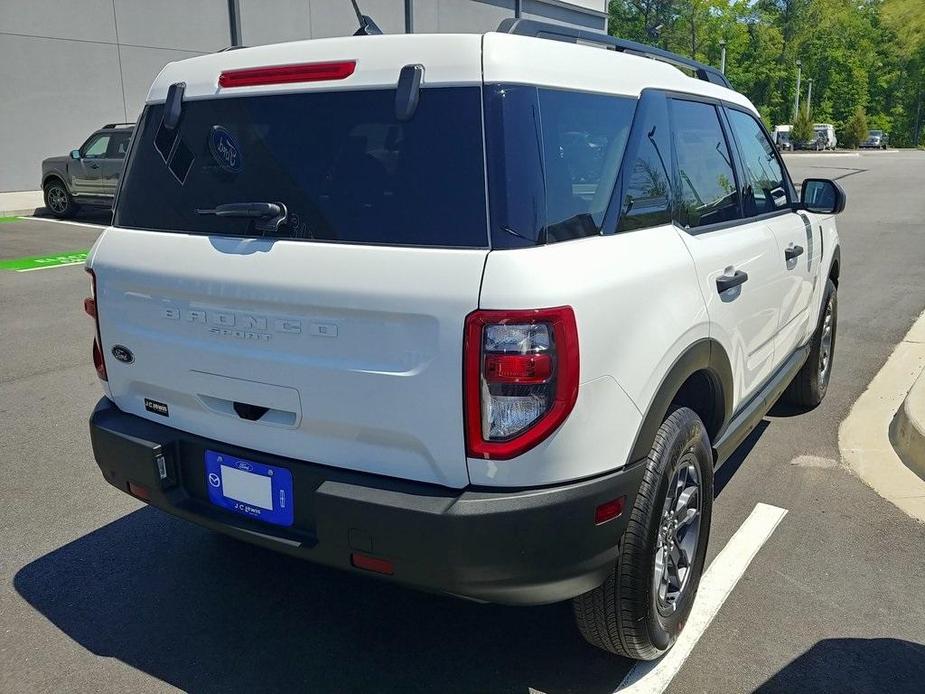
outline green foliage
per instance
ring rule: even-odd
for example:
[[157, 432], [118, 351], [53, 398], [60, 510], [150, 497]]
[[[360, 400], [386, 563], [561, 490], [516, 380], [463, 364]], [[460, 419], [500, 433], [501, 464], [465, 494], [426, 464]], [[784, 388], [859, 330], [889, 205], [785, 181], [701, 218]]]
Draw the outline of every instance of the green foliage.
[[835, 123], [839, 140], [844, 142], [843, 131], [861, 107], [870, 115], [870, 121], [890, 133], [891, 143], [907, 147], [914, 143], [918, 123], [919, 142], [925, 141], [925, 29], [925, 0], [610, 0], [610, 33], [661, 47], [719, 66], [722, 41], [726, 47], [726, 73], [733, 86], [751, 99], [768, 125], [788, 123], [792, 119], [798, 60], [802, 62], [801, 103], [806, 102], [808, 80], [813, 79], [812, 112], [815, 121]]
[[858, 107], [850, 118], [841, 132], [841, 140], [846, 147], [857, 148], [861, 142], [865, 140], [868, 134], [868, 123], [866, 114], [863, 107]]
[[802, 144], [812, 142], [816, 137], [813, 126], [813, 121], [808, 108], [805, 104], [800, 110], [797, 117], [794, 121], [791, 133], [791, 138], [794, 143]]

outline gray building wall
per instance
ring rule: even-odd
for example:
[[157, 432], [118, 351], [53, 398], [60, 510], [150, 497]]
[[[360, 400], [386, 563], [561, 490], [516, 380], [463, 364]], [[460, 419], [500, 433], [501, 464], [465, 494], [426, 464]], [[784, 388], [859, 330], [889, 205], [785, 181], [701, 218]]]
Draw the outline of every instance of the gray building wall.
[[[166, 63], [214, 51], [232, 44], [231, 6], [237, 7], [241, 43], [250, 46], [276, 42], [352, 34], [357, 25], [350, 0], [79, 0], [0, 0], [0, 192], [39, 188], [42, 158], [67, 154], [104, 123], [136, 121], [151, 82]], [[573, 24], [602, 31], [606, 29], [605, 0], [411, 0], [414, 32], [482, 32], [494, 29], [502, 19], [513, 16], [519, 5], [521, 16]], [[360, 7], [387, 33], [405, 32], [405, 0], [360, 0]]]

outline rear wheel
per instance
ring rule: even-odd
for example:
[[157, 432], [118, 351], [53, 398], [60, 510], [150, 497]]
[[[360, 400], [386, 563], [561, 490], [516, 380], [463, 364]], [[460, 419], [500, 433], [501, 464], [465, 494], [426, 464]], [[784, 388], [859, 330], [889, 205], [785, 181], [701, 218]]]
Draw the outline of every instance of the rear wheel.
[[67, 190], [63, 182], [59, 179], [51, 179], [44, 185], [44, 199], [46, 207], [54, 216], [61, 218], [71, 217], [76, 211], [77, 206], [72, 197]]
[[823, 307], [817, 327], [811, 342], [811, 350], [806, 362], [794, 378], [784, 395], [784, 400], [801, 408], [813, 408], [820, 404], [825, 396], [830, 379], [835, 350], [837, 323], [837, 290], [832, 280], [827, 279]]
[[630, 658], [648, 660], [658, 658], [672, 647], [686, 622], [696, 594], [704, 563], [711, 521], [713, 493], [713, 460], [707, 432], [699, 417], [689, 408], [681, 407], [672, 411], [662, 424], [646, 461], [646, 470], [621, 543], [620, 557], [603, 585], [574, 599], [573, 604], [577, 625], [584, 638], [594, 646]]

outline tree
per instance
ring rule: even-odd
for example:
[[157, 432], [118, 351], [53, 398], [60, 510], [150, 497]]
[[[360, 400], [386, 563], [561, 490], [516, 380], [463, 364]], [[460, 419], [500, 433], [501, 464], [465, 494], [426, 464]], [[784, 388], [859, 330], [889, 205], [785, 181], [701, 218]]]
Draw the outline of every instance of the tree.
[[841, 138], [842, 143], [851, 148], [855, 148], [868, 137], [868, 128], [867, 117], [863, 107], [858, 107], [846, 124], [841, 134]]
[[804, 80], [813, 78], [813, 108], [815, 120], [834, 123], [840, 138], [859, 107], [872, 117], [870, 122], [889, 129], [891, 143], [906, 147], [925, 137], [925, 0], [609, 0], [611, 34], [659, 46], [713, 65], [719, 65], [722, 42], [726, 47], [726, 74], [734, 88], [748, 96], [768, 123], [778, 124], [790, 122], [796, 86], [796, 60], [801, 60]]
[[793, 124], [791, 135], [791, 140], [796, 145], [812, 142], [815, 138], [813, 123], [808, 107], [804, 105], [800, 110]]

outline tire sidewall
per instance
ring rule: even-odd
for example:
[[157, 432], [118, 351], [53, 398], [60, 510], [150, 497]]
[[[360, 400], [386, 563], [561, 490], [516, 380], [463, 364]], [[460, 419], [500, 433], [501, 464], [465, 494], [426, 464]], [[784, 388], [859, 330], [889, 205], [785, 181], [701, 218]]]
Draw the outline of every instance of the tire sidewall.
[[[826, 291], [814, 339], [812, 355], [815, 372], [815, 389], [817, 393], [817, 400], [821, 402], [826, 393], [831, 377], [836, 349], [838, 318], [838, 302], [837, 291], [833, 282], [829, 278], [826, 285]], [[823, 330], [827, 306], [831, 303], [832, 307], [832, 336], [829, 357], [829, 362], [824, 380], [819, 378], [819, 360], [821, 353]]]
[[[46, 208], [50, 211], [53, 216], [61, 218], [67, 217], [71, 215], [74, 209], [74, 203], [64, 183], [57, 179], [53, 179], [46, 183], [43, 189], [44, 195], [44, 201]], [[60, 188], [64, 193], [67, 204], [63, 210], [59, 211], [52, 208], [49, 201], [50, 193], [55, 188]]]
[[[648, 607], [647, 630], [652, 644], [661, 651], [669, 649], [674, 643], [684, 626], [692, 608], [704, 566], [712, 515], [713, 489], [713, 459], [707, 433], [700, 419], [690, 410], [683, 408], [679, 412], [684, 414], [684, 426], [672, 436], [665, 447], [658, 452], [658, 463], [660, 474], [658, 493], [650, 510], [647, 524], [649, 556], [645, 564], [648, 583]], [[683, 454], [688, 448], [694, 451], [701, 482], [701, 524], [696, 553], [687, 585], [675, 611], [669, 615], [662, 615], [658, 608], [657, 596], [652, 589], [655, 555], [660, 519], [669, 484]]]

